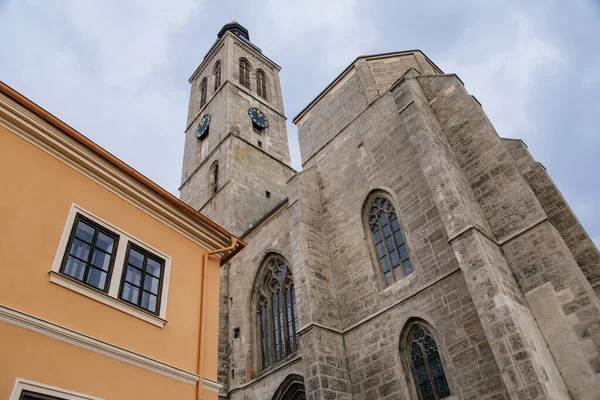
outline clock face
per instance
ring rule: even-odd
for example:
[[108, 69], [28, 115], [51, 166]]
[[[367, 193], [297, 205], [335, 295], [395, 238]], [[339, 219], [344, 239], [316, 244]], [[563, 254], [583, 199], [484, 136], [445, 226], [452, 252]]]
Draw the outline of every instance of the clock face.
[[268, 127], [269, 123], [265, 116], [263, 112], [262, 112], [258, 109], [253, 107], [248, 109], [248, 114], [254, 124], [260, 128], [264, 129]]
[[202, 119], [198, 125], [196, 132], [196, 137], [200, 140], [204, 139], [208, 134], [208, 130], [211, 118], [210, 114], [206, 114]]

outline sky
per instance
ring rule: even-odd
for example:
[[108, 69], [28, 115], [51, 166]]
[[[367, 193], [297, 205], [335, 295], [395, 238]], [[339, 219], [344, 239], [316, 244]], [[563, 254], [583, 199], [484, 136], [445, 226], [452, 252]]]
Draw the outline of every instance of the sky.
[[524, 139], [534, 157], [544, 165], [596, 244], [600, 246], [600, 171], [598, 119], [600, 107], [600, 0], [464, 0], [460, 1], [348, 0], [85, 0], [0, 0], [0, 79], [177, 196], [181, 173], [184, 133], [189, 97], [188, 79], [214, 41], [220, 28], [234, 17], [250, 31], [251, 40], [270, 58], [282, 67], [281, 76], [293, 167], [301, 170], [296, 128], [290, 120], [359, 55], [421, 48], [445, 73], [456, 73], [482, 105], [501, 137]]

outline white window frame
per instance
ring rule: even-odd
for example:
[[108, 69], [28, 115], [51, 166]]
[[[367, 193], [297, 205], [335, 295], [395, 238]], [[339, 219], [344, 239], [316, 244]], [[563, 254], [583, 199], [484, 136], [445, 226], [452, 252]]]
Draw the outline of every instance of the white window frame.
[[[50, 281], [54, 283], [86, 296], [107, 305], [162, 328], [166, 322], [168, 293], [171, 264], [171, 257], [158, 250], [91, 213], [76, 204], [72, 204], [63, 231], [56, 255], [50, 273]], [[82, 283], [61, 273], [60, 270], [67, 247], [69, 239], [77, 213], [120, 236], [119, 237], [114, 262], [107, 294]], [[119, 298], [119, 293], [122, 275], [125, 263], [125, 256], [130, 242], [165, 260], [161, 295], [159, 305], [160, 309], [157, 315], [134, 306]]]
[[36, 382], [31, 381], [21, 378], [16, 378], [15, 384], [9, 400], [19, 400], [23, 392], [27, 391], [38, 394], [56, 397], [67, 400], [103, 400], [100, 398], [79, 393]]

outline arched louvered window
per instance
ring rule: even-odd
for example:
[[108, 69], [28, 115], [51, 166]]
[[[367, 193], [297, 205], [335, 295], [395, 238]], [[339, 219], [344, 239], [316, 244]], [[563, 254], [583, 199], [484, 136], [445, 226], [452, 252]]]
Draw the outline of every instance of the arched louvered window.
[[367, 216], [368, 226], [374, 242], [375, 250], [380, 266], [386, 286], [388, 286], [413, 272], [413, 267], [410, 261], [407, 248], [397, 215], [390, 199], [383, 195], [375, 195], [368, 201]]
[[207, 100], [207, 78], [204, 78], [201, 83], [200, 89], [201, 93], [201, 97], [200, 108], [201, 108], [206, 104]]
[[257, 346], [259, 350], [259, 368], [263, 369], [283, 359], [292, 354], [299, 348], [298, 319], [296, 306], [295, 291], [291, 271], [285, 261], [280, 256], [272, 255], [266, 259], [261, 268], [261, 274], [257, 282], [256, 295]]
[[216, 92], [220, 86], [221, 84], [221, 62], [219, 61], [217, 61], [216, 65], [215, 63], [214, 74], [214, 91]]
[[247, 60], [246, 60], [242, 58], [239, 61], [239, 83], [249, 89], [250, 89], [250, 65]]
[[215, 162], [212, 167], [212, 194], [214, 194], [218, 191], [219, 187], [219, 167], [218, 162]]
[[437, 344], [430, 331], [423, 325], [419, 323], [414, 323], [410, 328], [407, 338], [406, 350], [408, 354], [409, 361], [414, 381], [420, 400], [436, 400], [445, 398], [451, 395], [450, 390], [443, 367]]
[[267, 81], [265, 73], [261, 70], [257, 70], [256, 78], [257, 82], [257, 94], [261, 97], [267, 100]]

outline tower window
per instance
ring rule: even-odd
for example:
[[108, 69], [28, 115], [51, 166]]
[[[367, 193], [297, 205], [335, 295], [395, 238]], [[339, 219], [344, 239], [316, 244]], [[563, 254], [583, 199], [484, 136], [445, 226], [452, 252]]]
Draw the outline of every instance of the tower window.
[[200, 86], [201, 94], [201, 99], [200, 108], [204, 107], [205, 103], [206, 105], [207, 97], [207, 78], [204, 78], [201, 83], [201, 88]]
[[271, 198], [271, 193], [268, 191], [266, 191], [266, 198]]
[[257, 81], [257, 94], [261, 97], [267, 100], [267, 86], [266, 77], [265, 73], [261, 70], [258, 70], [257, 73], [256, 77]]
[[247, 60], [243, 59], [239, 59], [239, 83], [243, 86], [249, 89], [250, 89], [250, 65]]
[[259, 139], [258, 143], [258, 147], [261, 148], [262, 148], [262, 143]]
[[233, 333], [233, 337], [237, 339], [238, 338], [240, 338], [240, 328], [235, 328]]
[[217, 162], [216, 161], [213, 165], [212, 170], [212, 194], [214, 195], [219, 189], [219, 167]]
[[216, 92], [220, 86], [221, 84], [221, 63], [222, 62], [218, 61], [217, 62], [214, 69], [214, 91]]

